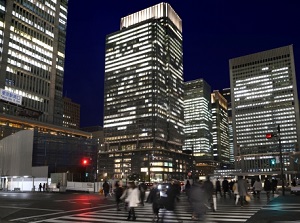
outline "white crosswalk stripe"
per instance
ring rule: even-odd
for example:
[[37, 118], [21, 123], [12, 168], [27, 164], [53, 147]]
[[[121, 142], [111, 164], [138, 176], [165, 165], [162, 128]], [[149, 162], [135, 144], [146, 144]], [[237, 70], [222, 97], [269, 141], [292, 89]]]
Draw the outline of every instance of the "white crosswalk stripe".
[[[215, 212], [208, 210], [205, 216], [205, 222], [209, 223], [213, 223], [242, 222], [246, 222], [249, 218], [266, 205], [266, 201], [262, 198], [259, 202], [253, 202], [248, 205], [245, 205], [242, 209], [239, 205], [235, 205], [233, 199], [228, 199], [218, 198], [218, 202], [217, 211]], [[117, 211], [115, 207], [99, 211], [88, 212], [80, 214], [68, 215], [36, 222], [53, 223], [62, 223], [69, 222], [67, 223], [80, 222], [88, 222], [90, 223], [95, 222], [106, 223], [115, 222], [119, 223], [128, 222], [126, 219], [128, 214], [125, 210]], [[185, 196], [182, 196], [180, 201], [176, 203], [177, 205], [175, 213], [164, 209], [160, 209], [160, 218], [164, 217], [163, 218], [163, 222], [177, 223], [179, 219], [180, 220], [185, 223], [192, 222], [196, 223], [191, 218], [192, 214], [192, 210]], [[144, 204], [146, 205], [135, 208], [136, 216], [137, 218], [135, 222], [137, 223], [148, 222], [152, 222], [153, 217], [151, 204]]]

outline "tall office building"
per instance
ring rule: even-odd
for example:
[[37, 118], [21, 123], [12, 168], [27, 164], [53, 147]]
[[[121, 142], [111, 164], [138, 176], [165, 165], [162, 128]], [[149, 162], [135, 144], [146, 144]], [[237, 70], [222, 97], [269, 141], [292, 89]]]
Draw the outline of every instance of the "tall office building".
[[212, 117], [213, 123], [212, 127], [213, 145], [213, 152], [214, 160], [219, 162], [220, 164], [220, 168], [223, 169], [229, 169], [230, 165], [230, 156], [229, 139], [228, 116], [227, 100], [225, 99], [219, 91], [214, 91], [211, 95], [212, 113]]
[[234, 166], [234, 152], [233, 139], [233, 135], [232, 118], [232, 113], [231, 96], [231, 89], [229, 88], [225, 88], [219, 92], [223, 95], [222, 96], [227, 100], [227, 105], [228, 119], [228, 123], [229, 139], [230, 157], [231, 168], [232, 167]]
[[[298, 93], [297, 92], [295, 67], [294, 62], [293, 47], [291, 45], [282, 47], [236, 58], [230, 60], [230, 75], [232, 102], [232, 109], [234, 133], [234, 144], [236, 161], [237, 167], [242, 169], [243, 172], [269, 172], [278, 173], [280, 168], [280, 149], [282, 150], [283, 158], [284, 171], [288, 171], [290, 163], [289, 157], [289, 153], [300, 149], [298, 142], [300, 137]], [[277, 135], [270, 139], [265, 138], [267, 133], [272, 133]], [[277, 162], [270, 162], [275, 159]]]
[[184, 151], [191, 151], [195, 158], [197, 169], [199, 171], [199, 175], [206, 175], [212, 173], [215, 166], [213, 161], [212, 144], [212, 127], [211, 98], [211, 87], [205, 80], [201, 79], [196, 80], [188, 81], [184, 83], [184, 118], [185, 124], [184, 128], [185, 138], [184, 147]]
[[184, 172], [185, 161], [174, 157], [181, 154], [183, 141], [183, 90], [182, 37], [182, 21], [169, 4], [161, 3], [122, 18], [120, 30], [107, 36], [106, 41], [105, 68], [104, 125], [105, 149], [113, 157], [111, 173], [116, 177], [124, 177], [131, 173], [138, 173], [152, 179], [165, 180], [171, 172]]
[[63, 113], [63, 126], [69, 128], [80, 129], [80, 104], [73, 102], [70, 98], [64, 97], [63, 99], [64, 105], [63, 103], [64, 108]]
[[62, 98], [64, 69], [67, 16], [68, 0], [48, 0], [44, 1], [26, 0], [8, 0], [6, 1], [0, 1], [0, 85], [1, 92], [0, 97], [0, 113], [16, 116], [21, 116], [53, 124], [62, 125], [63, 115], [63, 102]]

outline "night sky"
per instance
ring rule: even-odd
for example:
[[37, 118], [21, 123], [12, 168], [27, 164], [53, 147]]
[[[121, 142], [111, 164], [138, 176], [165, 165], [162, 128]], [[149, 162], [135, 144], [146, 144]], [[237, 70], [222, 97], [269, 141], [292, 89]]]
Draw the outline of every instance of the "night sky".
[[[293, 44], [298, 86], [300, 77], [300, 1], [296, 0], [257, 0], [251, 1], [211, 0], [207, 1], [197, 0], [184, 1], [180, 0], [167, 1], [182, 19], [183, 27], [183, 43], [184, 81], [204, 78], [211, 86], [213, 91], [230, 87], [229, 72], [229, 59], [279, 47]], [[106, 35], [119, 30], [120, 18], [162, 2], [155, 0], [88, 0], [83, 4], [75, 0], [69, 0], [65, 69], [64, 88], [64, 95], [81, 105], [81, 127], [103, 125], [103, 110], [105, 39]]]

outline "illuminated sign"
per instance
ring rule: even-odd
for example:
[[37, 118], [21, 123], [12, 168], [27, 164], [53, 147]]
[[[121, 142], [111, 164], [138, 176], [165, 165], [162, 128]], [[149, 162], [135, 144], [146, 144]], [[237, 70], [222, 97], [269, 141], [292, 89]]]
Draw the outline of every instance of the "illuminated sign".
[[0, 89], [0, 99], [10, 102], [20, 105], [22, 104], [22, 96], [12, 92], [4, 89]]

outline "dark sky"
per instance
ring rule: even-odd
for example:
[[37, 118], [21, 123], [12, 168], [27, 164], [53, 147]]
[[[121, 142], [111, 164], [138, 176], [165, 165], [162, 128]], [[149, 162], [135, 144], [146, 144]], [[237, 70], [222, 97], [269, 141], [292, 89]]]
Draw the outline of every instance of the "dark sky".
[[[188, 1], [180, 0], [169, 0], [168, 2], [181, 18], [183, 23], [183, 42], [184, 80], [186, 81], [203, 78], [210, 84], [213, 90], [230, 87], [229, 74], [229, 59], [253, 53], [293, 44], [296, 68], [298, 72], [298, 87], [300, 76], [300, 0], [263, 0], [243, 1], [221, 0], [192, 0]], [[103, 125], [103, 101], [105, 41], [106, 35], [119, 30], [120, 18], [162, 2], [155, 0], [90, 0], [82, 4], [75, 0], [69, 0], [65, 71], [64, 86], [64, 95], [70, 98], [75, 102], [81, 104], [81, 127]]]

